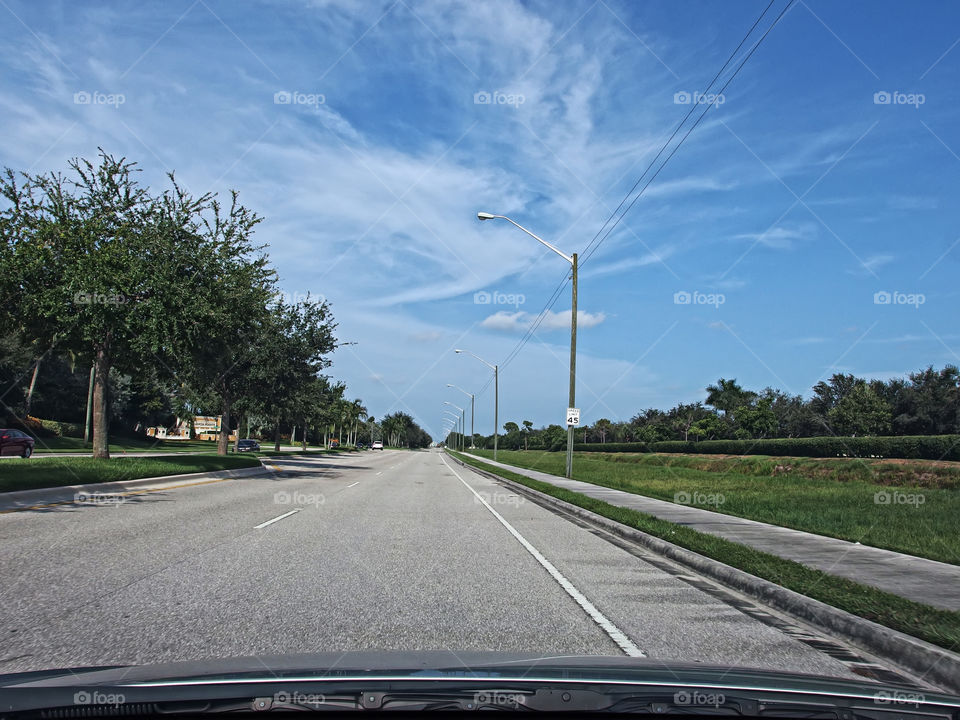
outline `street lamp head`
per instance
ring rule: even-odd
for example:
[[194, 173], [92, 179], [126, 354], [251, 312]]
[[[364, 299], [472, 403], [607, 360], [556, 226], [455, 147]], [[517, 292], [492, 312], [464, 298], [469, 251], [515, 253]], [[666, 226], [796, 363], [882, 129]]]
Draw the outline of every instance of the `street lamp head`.
[[450, 384], [446, 384], [446, 387], [454, 387], [454, 385]]
[[478, 219], [482, 221], [485, 220], [494, 219], [496, 216], [490, 213], [484, 212], [478, 212], [477, 215]]
[[459, 353], [458, 354], [463, 352], [463, 350], [459, 349], [455, 349], [455, 353]]

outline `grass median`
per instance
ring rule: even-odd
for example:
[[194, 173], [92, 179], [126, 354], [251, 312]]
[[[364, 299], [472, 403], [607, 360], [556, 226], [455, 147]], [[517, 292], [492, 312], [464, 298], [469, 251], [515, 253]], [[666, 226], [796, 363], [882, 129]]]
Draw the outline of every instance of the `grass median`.
[[633, 510], [621, 507], [496, 467], [460, 453], [450, 453], [467, 464], [495, 474], [710, 558], [866, 619], [956, 652], [960, 649], [960, 613], [935, 608], [819, 571], [815, 569], [717, 537], [709, 535]]
[[4, 492], [104, 482], [112, 482], [199, 472], [210, 472], [259, 466], [260, 462], [256, 456], [250, 455], [219, 456], [211, 454], [206, 455], [165, 456], [159, 457], [117, 457], [109, 459], [97, 459], [90, 457], [34, 457], [29, 459], [13, 458], [0, 461], [0, 492]]
[[[176, 440], [125, 438], [115, 438], [109, 444], [110, 453], [135, 452], [154, 452], [167, 454], [174, 453], [191, 453], [216, 452], [218, 442], [203, 440]], [[41, 455], [57, 453], [91, 453], [91, 445], [84, 446], [83, 439], [68, 437], [37, 437], [34, 451], [34, 455]]]
[[[957, 463], [894, 463], [887, 461], [815, 460], [801, 458], [673, 456], [650, 454], [620, 454], [576, 453], [573, 477], [580, 481], [768, 523], [883, 548], [953, 564], [960, 564], [960, 535], [956, 531], [960, 508], [960, 470]], [[565, 469], [565, 454], [536, 451], [498, 451], [498, 461], [563, 477]], [[492, 451], [476, 450], [476, 454], [492, 458]]]

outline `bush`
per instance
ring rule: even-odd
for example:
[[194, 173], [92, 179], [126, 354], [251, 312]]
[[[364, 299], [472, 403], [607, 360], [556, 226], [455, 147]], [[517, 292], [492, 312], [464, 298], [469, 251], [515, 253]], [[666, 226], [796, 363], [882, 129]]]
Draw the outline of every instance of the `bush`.
[[817, 457], [897, 458], [960, 461], [960, 434], [932, 436], [821, 437], [750, 440], [712, 440], [696, 442], [676, 441], [624, 443], [577, 444], [574, 449], [579, 452], [650, 452], [673, 453], [749, 455], [771, 455]]
[[38, 438], [70, 437], [83, 438], [83, 425], [42, 419], [27, 415], [26, 421], [22, 421], [15, 417], [9, 416], [5, 419], [0, 416], [0, 426], [18, 429]]

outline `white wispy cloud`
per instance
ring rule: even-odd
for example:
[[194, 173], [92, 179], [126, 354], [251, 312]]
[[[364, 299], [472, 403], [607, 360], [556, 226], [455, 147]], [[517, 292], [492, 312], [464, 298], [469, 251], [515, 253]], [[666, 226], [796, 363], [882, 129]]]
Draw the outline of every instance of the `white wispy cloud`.
[[[511, 312], [507, 311], [499, 311], [485, 318], [480, 326], [489, 329], [510, 332], [526, 332], [535, 320], [537, 315], [524, 311]], [[565, 311], [548, 311], [539, 327], [546, 330], [570, 329], [571, 310]], [[578, 310], [577, 315], [577, 321], [578, 329], [586, 329], [594, 327], [600, 324], [607, 318], [603, 312], [594, 313]]]
[[[591, 278], [616, 274], [639, 268], [662, 263], [674, 254], [678, 249], [674, 246], [663, 245], [653, 251], [630, 257], [625, 257], [601, 263], [587, 265], [586, 269], [580, 273], [580, 277]], [[607, 253], [608, 257], [612, 253]]]
[[895, 256], [888, 254], [877, 254], [866, 257], [860, 265], [852, 269], [845, 271], [849, 274], [860, 275], [873, 275], [879, 269], [884, 266], [889, 264], [895, 260]]
[[804, 242], [814, 239], [817, 233], [817, 227], [812, 223], [806, 223], [790, 227], [778, 225], [762, 232], [752, 233], [743, 233], [732, 236], [733, 240], [749, 241], [773, 249], [790, 249], [796, 246], [798, 242]]

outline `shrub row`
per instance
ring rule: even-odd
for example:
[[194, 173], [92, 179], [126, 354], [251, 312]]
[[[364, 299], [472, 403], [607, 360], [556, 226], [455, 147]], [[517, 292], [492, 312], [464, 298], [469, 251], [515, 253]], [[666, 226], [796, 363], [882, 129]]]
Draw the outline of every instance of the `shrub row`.
[[64, 437], [83, 438], [83, 425], [76, 423], [71, 423], [42, 419], [27, 415], [26, 421], [22, 422], [16, 419], [11, 419], [7, 426], [22, 430], [37, 437]]
[[936, 436], [831, 437], [795, 438], [751, 440], [710, 440], [695, 442], [677, 441], [617, 443], [578, 443], [573, 448], [579, 452], [645, 452], [750, 455], [774, 455], [816, 457], [898, 458], [960, 461], [960, 435], [942, 435]]

